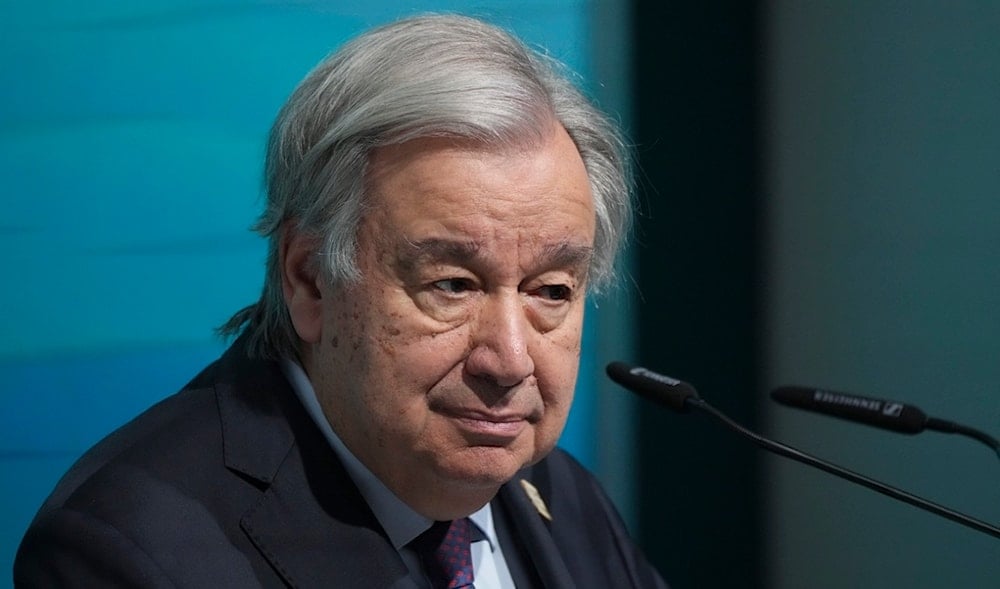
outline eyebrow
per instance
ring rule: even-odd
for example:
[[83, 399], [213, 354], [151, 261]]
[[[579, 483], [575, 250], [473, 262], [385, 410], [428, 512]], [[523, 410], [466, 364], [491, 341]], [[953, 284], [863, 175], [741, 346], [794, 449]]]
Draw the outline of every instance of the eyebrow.
[[466, 262], [479, 256], [480, 245], [470, 240], [456, 240], [436, 238], [430, 238], [417, 241], [406, 240], [405, 254], [402, 258], [406, 265], [410, 266], [420, 263], [442, 262], [455, 263]]
[[[480, 244], [471, 240], [458, 240], [442, 238], [430, 238], [417, 241], [406, 240], [406, 249], [398, 259], [405, 268], [412, 268], [419, 264], [447, 263], [462, 264], [486, 258], [481, 253], [482, 249]], [[580, 268], [585, 271], [592, 259], [594, 250], [593, 246], [577, 244], [567, 241], [546, 245], [539, 256], [540, 266], [547, 268], [564, 268], [569, 267]]]

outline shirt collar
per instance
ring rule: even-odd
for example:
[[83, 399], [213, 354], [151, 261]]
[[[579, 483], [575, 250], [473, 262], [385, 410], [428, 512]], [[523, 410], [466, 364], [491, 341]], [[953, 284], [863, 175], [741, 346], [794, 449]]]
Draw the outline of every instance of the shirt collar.
[[[293, 390], [334, 451], [343, 463], [349, 475], [359, 490], [388, 536], [395, 549], [399, 550], [429, 528], [434, 522], [419, 514], [402, 501], [355, 456], [349, 450], [330, 425], [323, 412], [311, 382], [299, 362], [286, 358], [281, 361], [281, 367]], [[468, 517], [490, 543], [491, 552], [496, 549], [498, 545], [490, 504], [488, 503]]]

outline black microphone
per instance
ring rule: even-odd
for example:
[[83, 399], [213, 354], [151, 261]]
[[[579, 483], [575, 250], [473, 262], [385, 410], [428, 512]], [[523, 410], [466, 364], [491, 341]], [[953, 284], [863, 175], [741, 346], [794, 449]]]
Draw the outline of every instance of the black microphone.
[[929, 419], [924, 412], [915, 407], [885, 400], [819, 389], [797, 386], [781, 386], [771, 392], [772, 399], [784, 405], [817, 412], [836, 417], [902, 433], [915, 434], [923, 432]]
[[881, 399], [821, 389], [798, 386], [781, 386], [771, 392], [772, 399], [786, 406], [813, 411], [834, 417], [906, 434], [917, 434], [927, 430], [965, 435], [984, 443], [1000, 456], [1000, 441], [979, 430], [950, 421], [928, 416], [920, 409], [912, 405]]
[[606, 371], [611, 380], [651, 401], [664, 405], [677, 412], [687, 412], [691, 409], [687, 402], [690, 398], [698, 398], [698, 394], [692, 385], [676, 379], [639, 367], [616, 361], [607, 365]]
[[627, 389], [655, 402], [665, 405], [679, 412], [686, 412], [694, 408], [709, 414], [734, 431], [747, 438], [760, 447], [777, 454], [816, 468], [968, 527], [1000, 539], [1000, 528], [922, 498], [808, 454], [792, 447], [762, 436], [742, 426], [702, 399], [692, 385], [647, 369], [620, 362], [613, 362], [607, 366], [607, 374], [615, 382]]

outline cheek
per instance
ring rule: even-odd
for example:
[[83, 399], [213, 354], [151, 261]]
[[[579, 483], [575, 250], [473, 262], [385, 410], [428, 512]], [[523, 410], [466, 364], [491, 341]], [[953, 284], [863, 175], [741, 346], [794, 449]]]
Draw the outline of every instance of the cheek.
[[360, 350], [359, 358], [366, 374], [364, 388], [371, 410], [386, 418], [395, 419], [398, 427], [413, 427], [426, 409], [426, 398], [429, 392], [454, 373], [469, 350], [469, 339], [467, 330], [461, 328], [440, 332], [428, 327], [422, 317], [411, 308], [408, 300], [397, 291], [389, 289], [369, 297], [374, 302], [364, 309], [367, 326], [357, 333], [355, 345]]
[[543, 419], [536, 425], [533, 442], [533, 462], [539, 460], [549, 453], [557, 443], [565, 427], [574, 397], [576, 375], [575, 360], [572, 360], [569, 367], [561, 370], [555, 375], [544, 374], [539, 376], [538, 385], [545, 409]]
[[561, 359], [565, 362], [572, 359], [563, 368], [571, 369], [575, 373], [577, 362], [581, 354], [583, 326], [583, 315], [582, 308], [574, 309], [559, 328], [542, 335], [543, 343], [542, 350], [546, 353]]
[[581, 328], [574, 328], [551, 333], [544, 336], [542, 344], [538, 346], [534, 356], [539, 387], [545, 403], [564, 418], [572, 401], [577, 377], [581, 350]]
[[540, 394], [545, 405], [547, 414], [551, 413], [552, 421], [559, 420], [561, 428], [568, 415], [574, 396], [578, 372], [580, 351], [578, 342], [574, 345], [550, 345], [545, 352], [539, 355], [536, 360], [536, 373]]
[[376, 315], [373, 319], [378, 322], [373, 326], [371, 336], [372, 342], [381, 354], [391, 359], [396, 358], [405, 346], [401, 325], [402, 315], [396, 312], [388, 311]]
[[318, 360], [326, 365], [318, 368], [329, 373], [332, 387], [339, 391], [342, 403], [354, 413], [369, 413], [375, 416], [393, 412], [391, 397], [384, 395], [383, 391], [395, 391], [394, 372], [398, 364], [397, 358], [402, 347], [399, 315], [385, 304], [388, 299], [385, 286], [368, 281], [361, 285], [330, 293], [328, 312], [324, 323], [323, 344], [327, 352]]
[[367, 316], [369, 328], [363, 335], [363, 345], [370, 347], [370, 356], [383, 374], [392, 375], [392, 380], [406, 388], [428, 385], [440, 379], [468, 353], [470, 346], [470, 338], [467, 324], [444, 325], [430, 319], [416, 308], [411, 298], [402, 289], [387, 287], [367, 296], [374, 301], [368, 309]]
[[386, 331], [387, 339], [378, 342], [379, 358], [386, 374], [393, 374], [392, 378], [400, 393], [408, 392], [414, 398], [422, 398], [432, 389], [448, 380], [450, 375], [457, 377], [461, 374], [460, 366], [470, 350], [469, 338], [466, 330], [458, 329], [443, 333], [426, 334], [414, 333], [396, 328], [391, 328]]
[[[396, 293], [389, 285], [382, 281], [370, 279], [346, 291], [336, 302], [336, 307], [330, 327], [330, 339], [336, 338], [342, 346], [347, 341], [358, 360], [373, 362], [379, 356], [396, 357], [405, 341], [405, 317], [398, 304], [394, 304]], [[367, 368], [367, 364], [361, 367]]]
[[366, 311], [357, 300], [349, 297], [338, 297], [333, 306], [333, 310], [325, 324], [324, 331], [324, 343], [329, 349], [332, 357], [341, 358], [342, 368], [358, 367], [363, 368], [368, 365], [368, 354], [363, 343], [367, 336], [365, 316]]

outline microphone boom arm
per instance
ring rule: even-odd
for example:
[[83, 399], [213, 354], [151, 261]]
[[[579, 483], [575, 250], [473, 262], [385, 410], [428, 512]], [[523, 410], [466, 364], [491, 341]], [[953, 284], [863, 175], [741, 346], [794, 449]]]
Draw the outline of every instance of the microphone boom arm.
[[858, 484], [885, 495], [1000, 539], [1000, 528], [912, 494], [808, 454], [797, 449], [764, 437], [742, 426], [699, 397], [690, 397], [685, 400], [686, 406], [707, 413], [737, 433], [749, 439], [759, 447], [779, 455], [819, 469], [851, 482]]

